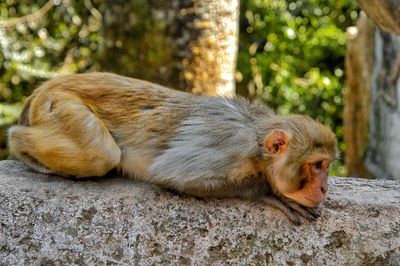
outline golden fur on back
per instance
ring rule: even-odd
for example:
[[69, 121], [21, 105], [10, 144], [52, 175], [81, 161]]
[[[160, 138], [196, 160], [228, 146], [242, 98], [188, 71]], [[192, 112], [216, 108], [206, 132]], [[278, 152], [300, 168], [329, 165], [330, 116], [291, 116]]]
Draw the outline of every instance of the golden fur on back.
[[[90, 73], [64, 76], [45, 82], [28, 98], [20, 117], [19, 124], [9, 129], [9, 140], [11, 153], [39, 172], [79, 177], [100, 176], [115, 168], [124, 175], [198, 196], [251, 196], [262, 195], [271, 191], [280, 196], [278, 182], [283, 183], [276, 173], [290, 177], [297, 175], [303, 164], [321, 154], [330, 160], [334, 158], [337, 152], [335, 136], [329, 129], [307, 117], [301, 116], [279, 117], [262, 104], [252, 104], [240, 97], [231, 99], [220, 97], [198, 96], [169, 89], [153, 83], [108, 73]], [[265, 138], [277, 128], [287, 137], [289, 143], [288, 152], [279, 159], [265, 150]], [[293, 190], [298, 184], [298, 178], [285, 178], [282, 187]]]

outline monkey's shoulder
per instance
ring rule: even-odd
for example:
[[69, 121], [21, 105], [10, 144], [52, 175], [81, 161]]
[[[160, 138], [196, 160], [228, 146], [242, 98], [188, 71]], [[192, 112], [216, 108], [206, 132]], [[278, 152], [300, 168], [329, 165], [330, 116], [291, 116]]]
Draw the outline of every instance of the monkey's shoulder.
[[252, 103], [248, 100], [244, 98], [239, 96], [231, 98], [223, 97], [219, 96], [215, 97], [200, 96], [201, 98], [197, 99], [196, 103], [193, 108], [194, 108], [194, 113], [208, 118], [217, 120], [217, 122], [225, 121], [226, 122], [235, 122], [239, 123], [252, 124], [256, 119], [268, 117], [274, 115], [273, 111], [264, 104], [257, 101]]
[[165, 150], [161, 156], [157, 158], [151, 168], [152, 171], [157, 172], [168, 173], [168, 176], [210, 176], [218, 176], [224, 175], [234, 169], [240, 169], [249, 163], [250, 159], [258, 156], [260, 149], [257, 138], [257, 134], [254, 122], [251, 116], [253, 106], [248, 102], [241, 98], [231, 99], [220, 97], [198, 97], [185, 115], [168, 144], [168, 149]]

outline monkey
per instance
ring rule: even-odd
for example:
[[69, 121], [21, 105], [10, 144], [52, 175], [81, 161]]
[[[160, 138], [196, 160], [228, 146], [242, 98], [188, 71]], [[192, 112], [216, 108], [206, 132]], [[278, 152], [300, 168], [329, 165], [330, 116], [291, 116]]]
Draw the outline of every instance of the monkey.
[[257, 201], [279, 209], [295, 224], [301, 224], [303, 219], [311, 221], [317, 219], [320, 213], [318, 206], [325, 199], [328, 189], [327, 179], [330, 164], [338, 155], [337, 141], [333, 132], [327, 127], [307, 116], [299, 115], [280, 116], [262, 103], [251, 103], [243, 97], [201, 96], [175, 90], [150, 82], [109, 73], [87, 73], [62, 76], [48, 81], [39, 86], [26, 101], [20, 116], [19, 123], [8, 130], [10, 153], [37, 172], [77, 178], [103, 176], [115, 169], [123, 176], [193, 196], [205, 198], [240, 198]]

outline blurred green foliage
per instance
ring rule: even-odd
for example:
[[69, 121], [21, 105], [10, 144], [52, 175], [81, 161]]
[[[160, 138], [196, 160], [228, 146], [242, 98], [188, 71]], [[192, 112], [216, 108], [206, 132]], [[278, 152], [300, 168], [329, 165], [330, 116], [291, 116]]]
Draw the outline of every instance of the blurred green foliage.
[[[332, 128], [338, 137], [341, 150], [345, 148], [343, 142], [343, 117], [344, 61], [346, 46], [346, 28], [355, 24], [358, 14], [355, 0], [306, 0], [296, 1], [274, 0], [241, 0], [242, 15], [240, 19], [240, 43], [238, 61], [238, 92], [253, 97], [260, 97], [270, 106], [280, 114], [296, 113], [307, 114]], [[343, 167], [336, 167], [336, 173], [343, 174]]]
[[[101, 15], [97, 14], [94, 5], [100, 5], [100, 0], [83, 1], [67, 0], [55, 0], [51, 2], [47, 0], [6, 0], [0, 2], [0, 141], [0, 160], [8, 156], [5, 140], [5, 129], [16, 121], [21, 110], [23, 101], [40, 82], [60, 74], [82, 72], [90, 68], [94, 65], [93, 59], [100, 47], [102, 39], [100, 34], [101, 28]], [[24, 23], [13, 23], [13, 19], [33, 14], [40, 14], [30, 18]], [[50, 6], [47, 13], [38, 13], [45, 5]], [[6, 21], [6, 28], [2, 23]]]
[[[279, 113], [302, 113], [310, 115], [333, 128], [343, 149], [343, 129], [342, 124], [345, 45], [346, 41], [345, 28], [354, 24], [359, 14], [354, 0], [302, 0], [298, 1], [282, 0], [241, 0], [240, 33], [237, 79], [238, 93], [251, 97], [261, 97], [265, 102]], [[126, 73], [132, 62], [140, 61], [141, 54], [130, 54], [122, 61], [104, 61], [99, 52], [104, 46], [108, 51], [119, 48], [122, 43], [136, 43], [125, 39], [133, 35], [142, 39], [151, 36], [148, 32], [163, 31], [151, 25], [154, 18], [147, 23], [145, 17], [151, 17], [145, 5], [161, 3], [142, 0], [132, 3], [131, 9], [144, 13], [143, 18], [133, 15], [127, 20], [127, 24], [122, 28], [112, 24], [117, 18], [110, 17], [110, 10], [114, 7], [112, 2], [96, 0], [54, 0], [55, 4], [43, 17], [0, 29], [0, 127], [5, 127], [16, 121], [21, 106], [21, 102], [41, 81], [63, 73], [83, 72], [89, 70], [102, 69], [100, 65], [104, 65], [106, 69], [116, 66]], [[0, 17], [2, 21], [35, 13], [46, 4], [48, 0], [5, 0], [0, 3]], [[104, 37], [115, 34], [119, 38], [110, 49], [109, 36], [105, 42]], [[103, 29], [103, 19], [110, 20], [112, 28]], [[128, 25], [137, 25], [141, 26], [130, 30]], [[144, 50], [139, 45], [132, 52]], [[126, 61], [126, 69], [119, 66]], [[160, 55], [156, 55], [155, 60], [159, 62]]]
[[[173, 73], [168, 73], [169, 65], [174, 63], [167, 49], [168, 43], [164, 33], [167, 14], [160, 14], [156, 9], [163, 5], [169, 5], [168, 1], [156, 1], [144, 0], [126, 1], [118, 0], [112, 1], [90, 0], [8, 0], [0, 2], [0, 127], [6, 127], [16, 121], [18, 112], [2, 111], [21, 109], [21, 102], [43, 81], [61, 74], [74, 73], [90, 71], [110, 71], [125, 75], [130, 75], [164, 84], [173, 79]], [[30, 19], [24, 22], [2, 28], [1, 21], [9, 21], [13, 19], [35, 14], [49, 3], [53, 3], [46, 13]]]
[[[65, 73], [81, 72], [93, 66], [92, 56], [98, 49], [101, 39], [99, 32], [101, 28], [101, 22], [90, 13], [90, 9], [83, 4], [87, 1], [55, 1], [56, 5], [52, 7], [45, 16], [30, 20], [28, 22], [0, 28], [0, 126], [5, 126], [15, 121], [23, 99], [28, 95], [40, 81]], [[27, 0], [7, 0], [0, 3], [0, 21], [35, 13], [49, 1], [45, 0], [32, 1]]]

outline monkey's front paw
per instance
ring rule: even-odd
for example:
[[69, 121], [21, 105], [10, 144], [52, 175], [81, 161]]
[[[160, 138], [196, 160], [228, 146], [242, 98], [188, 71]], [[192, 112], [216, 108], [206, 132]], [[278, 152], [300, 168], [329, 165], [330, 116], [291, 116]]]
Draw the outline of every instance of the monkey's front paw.
[[309, 213], [313, 216], [315, 217], [315, 219], [319, 218], [321, 215], [321, 208], [317, 207], [313, 208], [305, 207], [303, 208], [306, 208]]
[[299, 215], [303, 217], [309, 221], [313, 221], [317, 219], [320, 215], [321, 213], [319, 208], [312, 208], [303, 206], [295, 202], [291, 201], [283, 201], [287, 206]]
[[313, 208], [305, 207], [293, 201], [283, 199], [273, 196], [269, 197], [264, 197], [263, 202], [282, 211], [289, 219], [293, 223], [297, 225], [301, 225], [301, 217], [302, 217], [309, 221], [314, 221], [320, 216], [320, 212], [319, 208]]

